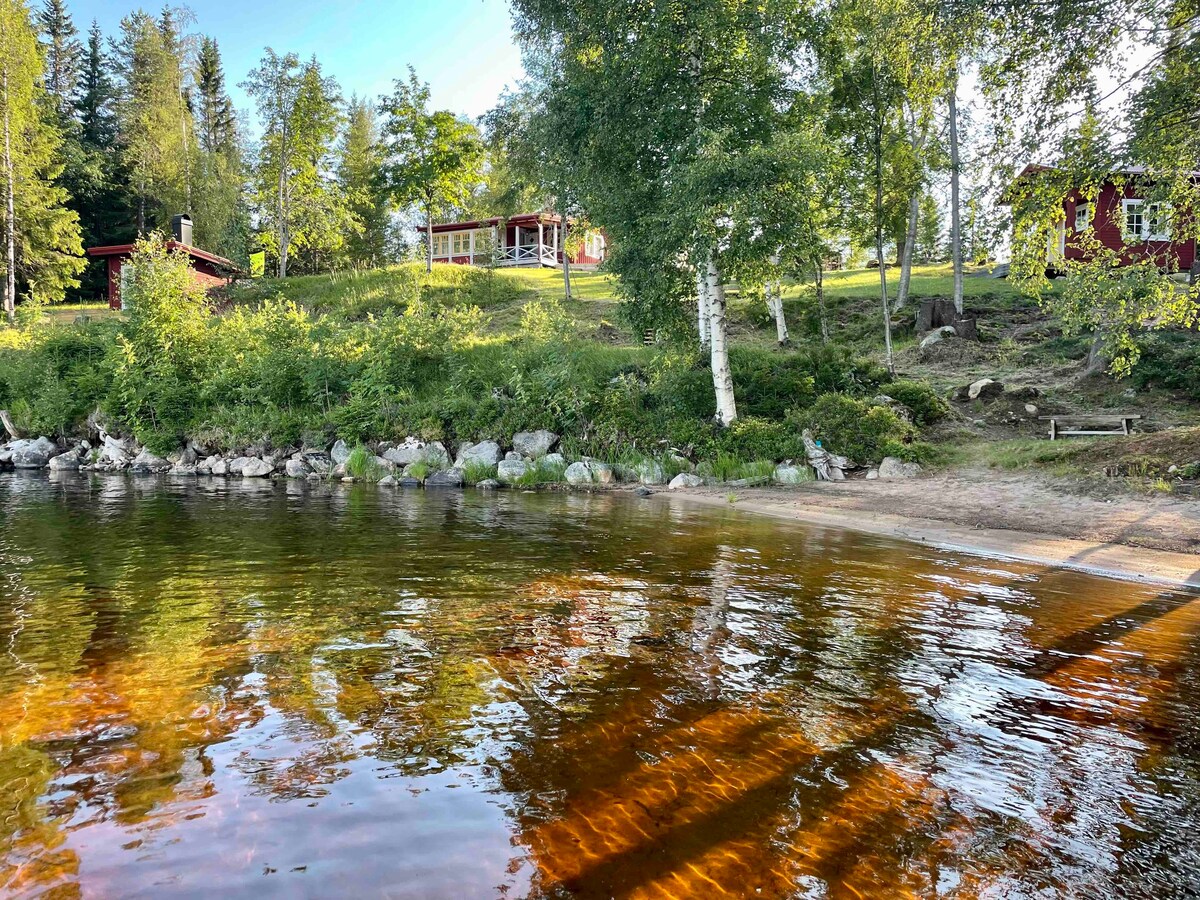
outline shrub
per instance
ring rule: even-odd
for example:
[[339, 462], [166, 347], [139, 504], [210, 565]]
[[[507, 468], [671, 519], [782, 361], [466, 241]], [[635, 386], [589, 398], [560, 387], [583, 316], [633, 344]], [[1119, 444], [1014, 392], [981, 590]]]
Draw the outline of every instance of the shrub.
[[804, 452], [799, 432], [792, 426], [785, 422], [746, 417], [737, 420], [717, 437], [716, 443], [721, 451], [742, 459], [763, 459], [780, 460], [801, 457]]
[[915, 424], [921, 426], [927, 426], [940, 420], [950, 411], [947, 403], [925, 382], [901, 380], [883, 386], [882, 391], [912, 411]]
[[[463, 474], [464, 482], [469, 485], [474, 485], [484, 480], [496, 478], [497, 466], [476, 460], [466, 462], [463, 467]], [[415, 476], [423, 479], [425, 475]], [[413, 466], [424, 464], [417, 463]]]
[[886, 455], [885, 448], [895, 444], [909, 443], [914, 436], [915, 429], [887, 407], [870, 404], [864, 401], [838, 394], [827, 394], [820, 397], [811, 407], [790, 412], [787, 419], [799, 431], [807, 427], [828, 450], [860, 463], [877, 462]]
[[367, 448], [358, 446], [351, 451], [345, 465], [347, 473], [356, 478], [371, 481], [379, 481], [384, 475], [384, 469], [378, 463], [374, 454]]

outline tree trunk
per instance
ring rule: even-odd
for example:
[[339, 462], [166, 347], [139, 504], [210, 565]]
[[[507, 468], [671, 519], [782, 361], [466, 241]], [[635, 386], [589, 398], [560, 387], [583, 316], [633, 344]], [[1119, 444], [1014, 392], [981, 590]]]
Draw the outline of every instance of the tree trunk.
[[737, 415], [731, 370], [729, 363], [725, 297], [719, 269], [711, 253], [707, 262], [709, 318], [711, 349], [711, 365], [716, 404], [715, 420], [721, 427], [727, 427], [736, 420]]
[[0, 410], [0, 424], [12, 439], [19, 439], [22, 435], [13, 422], [7, 410]]
[[286, 222], [287, 218], [286, 199], [286, 167], [282, 157], [280, 163], [277, 210], [278, 228], [279, 256], [277, 272], [280, 279], [286, 277], [288, 260], [288, 247], [289, 239]]
[[904, 308], [908, 297], [916, 238], [920, 205], [920, 192], [916, 191], [910, 199], [908, 222], [901, 261], [901, 268], [897, 300], [895, 304], [896, 309]]
[[880, 98], [875, 96], [875, 107], [874, 159], [875, 165], [875, 238], [883, 315], [885, 343], [885, 364], [889, 373], [894, 374], [894, 366], [889, 303], [886, 274], [886, 264], [883, 253], [883, 125]]
[[821, 335], [823, 344], [829, 343], [830, 337], [823, 284], [823, 262], [818, 260], [815, 269], [815, 291], [818, 310]]
[[433, 257], [433, 247], [434, 243], [433, 238], [433, 209], [431, 204], [426, 204], [427, 261], [427, 273], [432, 273]]
[[701, 348], [706, 350], [710, 348], [710, 308], [708, 288], [708, 274], [706, 266], [697, 266], [697, 316], [698, 338]]
[[784, 312], [784, 308], [781, 293], [781, 286], [779, 282], [773, 282], [768, 288], [768, 298], [767, 305], [774, 317], [777, 331], [777, 342], [780, 347], [784, 347], [790, 345], [790, 340]]
[[5, 259], [6, 267], [3, 303], [5, 314], [10, 324], [15, 322], [15, 302], [16, 292], [15, 269], [15, 176], [11, 145], [11, 119], [8, 72], [6, 62], [3, 74], [4, 118], [4, 156], [6, 216], [5, 231], [6, 254]]
[[1093, 333], [1093, 338], [1082, 377], [1091, 377], [1100, 375], [1107, 371], [1110, 361], [1104, 354], [1104, 347], [1103, 332], [1097, 327]]
[[960, 181], [961, 165], [959, 149], [957, 114], [957, 70], [955, 70], [948, 98], [949, 114], [949, 136], [951, 171], [951, 232], [950, 237], [953, 268], [953, 297], [956, 311], [961, 315], [964, 307], [963, 298], [963, 267], [960, 206]]
[[565, 215], [561, 225], [561, 237], [560, 248], [563, 255], [563, 266], [564, 290], [565, 300], [569, 301], [573, 300], [572, 293], [570, 265], [569, 253], [567, 248], [568, 230], [568, 223]]

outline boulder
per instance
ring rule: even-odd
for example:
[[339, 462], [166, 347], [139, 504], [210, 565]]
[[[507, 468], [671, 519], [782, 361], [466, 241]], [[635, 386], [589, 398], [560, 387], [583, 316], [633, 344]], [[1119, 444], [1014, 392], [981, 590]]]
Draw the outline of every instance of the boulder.
[[586, 459], [570, 464], [564, 473], [564, 477], [568, 484], [574, 485], [607, 484], [614, 482], [615, 476], [612, 467], [605, 463], [590, 459]]
[[301, 459], [288, 459], [285, 463], [284, 471], [288, 478], [304, 478], [313, 471], [305, 460]]
[[512, 442], [515, 451], [525, 457], [535, 459], [545, 456], [557, 442], [560, 436], [545, 429], [529, 432], [519, 432], [513, 435]]
[[645, 485], [660, 485], [667, 484], [668, 480], [665, 469], [657, 460], [647, 458], [639, 461], [634, 467], [634, 473], [638, 482]]
[[209, 467], [211, 476], [225, 476], [229, 474], [229, 461], [223, 457], [213, 457]]
[[189, 446], [187, 446], [179, 450], [173, 452], [165, 458], [174, 465], [195, 466], [199, 463], [199, 459], [195, 450]]
[[271, 474], [274, 470], [273, 464], [257, 457], [251, 457], [246, 460], [241, 469], [241, 475], [246, 478], [254, 478], [265, 477]]
[[8, 468], [12, 466], [13, 455], [11, 451], [5, 449], [0, 451], [0, 469]]
[[489, 466], [497, 465], [503, 459], [503, 454], [499, 444], [494, 441], [485, 441], [474, 444], [465, 444], [460, 447], [454, 464], [456, 468], [461, 468], [468, 463], [477, 463]]
[[484, 479], [476, 484], [475, 487], [480, 490], [494, 490], [498, 489], [502, 486], [499, 481], [495, 479]]
[[77, 447], [71, 450], [53, 457], [50, 459], [48, 464], [51, 471], [57, 471], [78, 470], [84, 460], [83, 447]]
[[11, 455], [11, 462], [14, 467], [20, 469], [39, 469], [47, 467], [52, 457], [57, 455], [58, 449], [56, 445], [45, 436], [34, 439], [20, 439], [12, 441], [8, 446], [8, 451]]
[[169, 470], [168, 475], [174, 477], [195, 477], [198, 473], [198, 466], [180, 463], [175, 465]]
[[544, 465], [551, 466], [564, 466], [567, 464], [564, 456], [560, 453], [550, 453], [542, 457], [541, 461]]
[[419, 488], [422, 486], [422, 482], [418, 479], [407, 476], [402, 476], [398, 479], [397, 483], [399, 487], [408, 488]]
[[132, 472], [144, 474], [155, 474], [165, 472], [171, 468], [171, 464], [165, 459], [154, 454], [144, 448], [132, 462], [130, 467]]
[[922, 467], [916, 463], [905, 462], [895, 457], [888, 456], [883, 459], [878, 469], [878, 478], [900, 478], [915, 477], [921, 473]]
[[461, 488], [464, 484], [464, 480], [462, 470], [458, 468], [452, 468], [447, 470], [434, 473], [427, 478], [424, 483], [426, 488]]
[[378, 485], [386, 487], [396, 487], [398, 484], [396, 477], [390, 474], [379, 480]]
[[239, 456], [232, 459], [228, 462], [228, 473], [231, 475], [241, 475], [245, 466], [249, 461], [250, 457], [244, 456]]
[[796, 484], [813, 480], [810, 470], [806, 467], [802, 467], [790, 464], [779, 464], [774, 471], [772, 477], [775, 482], [781, 484]]
[[323, 451], [305, 451], [301, 453], [303, 460], [313, 472], [319, 475], [328, 475], [332, 468], [332, 464], [331, 457]]
[[514, 483], [527, 474], [530, 470], [530, 465], [520, 458], [513, 460], [506, 459], [500, 462], [497, 467], [496, 479], [500, 482], [506, 484], [510, 484]]
[[403, 444], [388, 449], [381, 453], [382, 457], [398, 467], [403, 467], [416, 462], [422, 462], [435, 467], [448, 466], [450, 461], [444, 445], [439, 442], [424, 443], [410, 436]]
[[692, 488], [701, 486], [704, 483], [702, 478], [696, 475], [689, 473], [680, 473], [671, 480], [668, 486], [670, 490], [675, 490], [683, 488]]
[[129, 464], [136, 452], [136, 447], [131, 439], [120, 439], [101, 431], [101, 448], [97, 462], [109, 466], [122, 468]]
[[525, 459], [521, 454], [515, 451], [508, 451], [504, 456], [504, 461], [521, 461]]
[[670, 459], [677, 468], [683, 471], [690, 472], [694, 472], [696, 468], [695, 464], [686, 457], [678, 454], [671, 454]]
[[947, 325], [938, 328], [925, 336], [921, 341], [919, 347], [922, 350], [927, 349], [949, 337], [957, 336], [957, 332], [955, 327], [951, 325]]
[[876, 468], [871, 468], [867, 471], [865, 476], [866, 480], [877, 480], [879, 477], [879, 470]]
[[968, 400], [985, 399], [990, 399], [1001, 395], [1004, 391], [1004, 384], [989, 378], [983, 378], [972, 383], [968, 386], [967, 393]]
[[347, 446], [344, 440], [339, 439], [332, 447], [329, 454], [334, 465], [339, 465], [343, 464], [348, 460], [351, 451]]

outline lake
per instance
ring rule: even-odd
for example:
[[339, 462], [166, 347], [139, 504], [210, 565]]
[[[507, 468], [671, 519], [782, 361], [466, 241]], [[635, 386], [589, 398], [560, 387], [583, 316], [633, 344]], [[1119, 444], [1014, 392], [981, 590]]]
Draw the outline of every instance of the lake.
[[14, 896], [473, 897], [1186, 897], [1200, 889], [1200, 595], [966, 555], [844, 531], [803, 527], [655, 496], [396, 491], [362, 485], [0, 475], [0, 892]]

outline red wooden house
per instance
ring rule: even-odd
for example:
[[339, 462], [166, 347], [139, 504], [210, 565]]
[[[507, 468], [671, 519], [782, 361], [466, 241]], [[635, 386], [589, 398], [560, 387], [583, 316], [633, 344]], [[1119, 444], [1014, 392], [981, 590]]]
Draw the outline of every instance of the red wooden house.
[[[1145, 178], [1145, 169], [1134, 167], [1117, 172], [1100, 186], [1093, 200], [1089, 200], [1081, 190], [1070, 191], [1063, 202], [1063, 217], [1047, 248], [1049, 269], [1064, 260], [1083, 260], [1088, 252], [1081, 237], [1091, 227], [1094, 237], [1105, 247], [1119, 252], [1126, 263], [1151, 258], [1164, 270], [1189, 272], [1196, 261], [1196, 240], [1189, 237], [1176, 238], [1172, 233], [1177, 227], [1176, 211], [1167, 204], [1146, 199], [1152, 183]], [[1002, 202], [1010, 205], [1017, 184], [1054, 170], [1046, 166], [1028, 165], [1018, 176], [1014, 186], [1007, 192]]]
[[[545, 213], [529, 213], [509, 217], [436, 224], [432, 226], [434, 262], [477, 265], [493, 264], [505, 267], [562, 267], [564, 256], [564, 240], [566, 231], [561, 215]], [[593, 266], [603, 262], [607, 247], [601, 232], [588, 230], [585, 234], [582, 248], [569, 256], [572, 265]], [[426, 228], [421, 226], [417, 229], [424, 236]]]
[[[172, 226], [174, 237], [166, 245], [169, 250], [180, 249], [188, 254], [195, 281], [210, 289], [227, 286], [241, 270], [232, 261], [192, 246], [192, 221], [187, 215], [173, 217]], [[133, 254], [134, 244], [121, 244], [88, 248], [86, 252], [91, 256], [107, 259], [107, 298], [110, 308], [121, 309], [121, 274], [123, 263]]]

